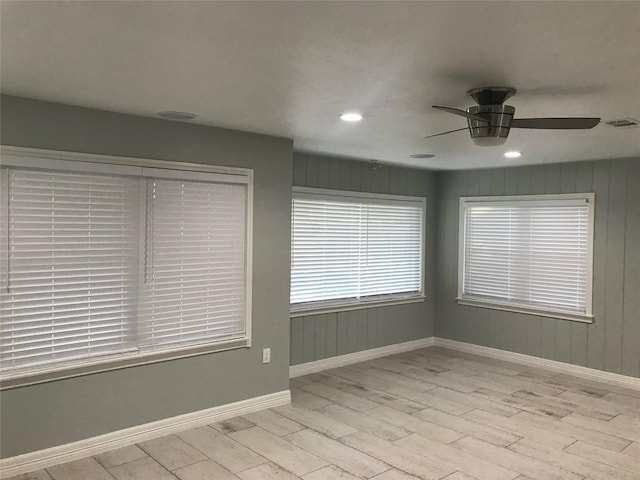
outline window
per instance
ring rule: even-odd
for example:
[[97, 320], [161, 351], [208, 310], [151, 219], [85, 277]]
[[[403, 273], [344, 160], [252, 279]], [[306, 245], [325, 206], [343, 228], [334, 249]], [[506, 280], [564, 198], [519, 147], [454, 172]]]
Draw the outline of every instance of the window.
[[458, 301], [461, 303], [582, 321], [592, 321], [591, 291], [592, 285], [592, 250], [594, 194], [568, 194], [531, 196], [460, 198], [460, 237]]
[[82, 156], [93, 161], [60, 160], [61, 154], [33, 157], [21, 152], [3, 155], [1, 208], [2, 280], [0, 295], [0, 363], [3, 379], [39, 375], [101, 363], [124, 361], [123, 365], [249, 344], [250, 302], [250, 216], [251, 172], [227, 169], [217, 174], [212, 167], [190, 165], [206, 171], [186, 171], [182, 165], [145, 161], [144, 165], [165, 166], [169, 168], [153, 168], [107, 164], [115, 159]]
[[423, 299], [424, 230], [425, 198], [369, 194], [302, 188], [294, 188], [292, 211], [291, 308], [293, 313], [314, 310], [332, 310], [375, 303]]

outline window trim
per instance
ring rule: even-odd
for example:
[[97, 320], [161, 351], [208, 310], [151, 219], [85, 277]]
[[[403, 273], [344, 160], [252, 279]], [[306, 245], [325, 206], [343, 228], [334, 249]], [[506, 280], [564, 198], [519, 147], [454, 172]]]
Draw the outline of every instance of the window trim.
[[423, 212], [422, 217], [420, 264], [420, 287], [419, 292], [408, 294], [386, 294], [362, 300], [341, 299], [320, 301], [296, 304], [297, 306], [290, 305], [290, 317], [292, 318], [318, 314], [331, 313], [394, 305], [423, 302], [426, 298], [425, 292], [426, 254], [427, 197], [351, 191], [319, 188], [292, 186], [292, 203], [294, 194], [302, 194], [307, 196], [330, 197], [347, 197], [380, 201], [392, 201], [415, 202], [420, 204]]
[[156, 351], [107, 355], [21, 369], [15, 372], [3, 372], [0, 381], [0, 391], [13, 388], [121, 369], [241, 348], [250, 348], [252, 343], [253, 215], [254, 173], [252, 169], [129, 157], [124, 157], [0, 145], [1, 167], [22, 167], [138, 176], [144, 177], [143, 172], [152, 173], [157, 177], [193, 179], [196, 171], [199, 179], [203, 174], [212, 179], [222, 180], [231, 183], [247, 184], [246, 233], [247, 237], [245, 261], [246, 269], [246, 305], [245, 336], [238, 338], [233, 338]]
[[[455, 299], [458, 304], [463, 305], [560, 319], [588, 323], [594, 323], [593, 306], [593, 273], [595, 194], [594, 192], [579, 193], [524, 195], [459, 197], [458, 240], [458, 284], [457, 295]], [[586, 310], [585, 315], [559, 309], [534, 307], [513, 302], [499, 301], [489, 301], [465, 296], [463, 292], [464, 288], [464, 258], [466, 234], [466, 213], [465, 206], [470, 203], [500, 203], [517, 205], [523, 202], [542, 201], [555, 201], [575, 200], [585, 200], [588, 206], [588, 237], [587, 254], [589, 261], [587, 266], [586, 299], [585, 297]]]

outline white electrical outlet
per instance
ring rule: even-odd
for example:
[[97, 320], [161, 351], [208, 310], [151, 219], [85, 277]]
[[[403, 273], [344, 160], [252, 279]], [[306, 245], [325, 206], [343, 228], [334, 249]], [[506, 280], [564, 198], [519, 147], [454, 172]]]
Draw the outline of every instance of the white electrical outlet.
[[263, 351], [262, 359], [262, 363], [270, 363], [271, 349], [269, 348], [264, 348]]

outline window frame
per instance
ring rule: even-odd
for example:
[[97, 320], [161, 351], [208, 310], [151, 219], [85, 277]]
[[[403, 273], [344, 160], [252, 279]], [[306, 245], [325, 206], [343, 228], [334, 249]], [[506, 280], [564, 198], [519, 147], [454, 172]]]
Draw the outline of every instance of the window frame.
[[[560, 319], [592, 324], [594, 320], [593, 309], [593, 278], [594, 244], [595, 193], [587, 192], [583, 193], [550, 194], [528, 195], [485, 196], [459, 197], [458, 251], [458, 282], [457, 295], [455, 299], [458, 304], [463, 305]], [[554, 201], [562, 201], [564, 200], [585, 200], [588, 208], [587, 258], [588, 258], [585, 302], [586, 308], [585, 314], [581, 314], [559, 309], [535, 307], [507, 301], [491, 301], [465, 296], [464, 291], [466, 226], [466, 204], [494, 204], [499, 203], [516, 205], [523, 202]]]
[[[292, 190], [292, 207], [295, 194], [301, 194], [309, 196], [330, 197], [341, 197], [367, 199], [381, 201], [402, 201], [419, 203], [422, 207], [420, 266], [420, 288], [418, 293], [409, 293], [385, 294], [362, 300], [355, 301], [344, 299], [327, 300], [297, 304], [290, 304], [290, 317], [293, 318], [311, 315], [356, 310], [384, 306], [386, 306], [425, 302], [426, 242], [427, 197], [375, 193], [294, 186]], [[296, 307], [293, 305], [302, 305]]]
[[[78, 172], [135, 176], [144, 180], [152, 175], [170, 179], [201, 180], [203, 176], [214, 179], [247, 185], [245, 270], [246, 276], [246, 303], [245, 336], [240, 338], [227, 339], [153, 351], [140, 351], [133, 353], [108, 354], [92, 358], [73, 360], [24, 368], [2, 373], [0, 380], [0, 390], [8, 389], [136, 366], [242, 348], [250, 348], [252, 343], [253, 206], [254, 174], [252, 169], [183, 162], [50, 150], [0, 145], [1, 167], [32, 168]], [[7, 218], [7, 211], [2, 211], [2, 217]], [[4, 208], [8, 208], [8, 202], [3, 202]], [[139, 237], [138, 242], [144, 241]]]

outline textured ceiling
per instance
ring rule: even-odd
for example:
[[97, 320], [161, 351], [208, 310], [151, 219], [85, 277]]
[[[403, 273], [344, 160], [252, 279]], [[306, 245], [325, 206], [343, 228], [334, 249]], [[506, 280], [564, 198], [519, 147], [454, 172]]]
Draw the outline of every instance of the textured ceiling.
[[[476, 147], [465, 131], [426, 140], [423, 136], [466, 126], [465, 119], [430, 109], [432, 103], [462, 108], [473, 104], [464, 94], [470, 87], [502, 85], [518, 88], [518, 94], [507, 102], [516, 107], [516, 116], [601, 116], [603, 120], [640, 115], [640, 2], [71, 2], [1, 1], [1, 85], [3, 93], [153, 117], [161, 110], [191, 111], [198, 116], [196, 123], [293, 138], [295, 149], [432, 168], [448, 169], [640, 156], [640, 129], [618, 129], [602, 124], [589, 131], [512, 130], [506, 145], [499, 147]], [[339, 112], [356, 109], [367, 116], [360, 124], [346, 124], [338, 119]], [[522, 158], [507, 161], [501, 154], [508, 149], [522, 150]], [[409, 159], [415, 153], [436, 153], [434, 159]]]

